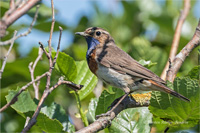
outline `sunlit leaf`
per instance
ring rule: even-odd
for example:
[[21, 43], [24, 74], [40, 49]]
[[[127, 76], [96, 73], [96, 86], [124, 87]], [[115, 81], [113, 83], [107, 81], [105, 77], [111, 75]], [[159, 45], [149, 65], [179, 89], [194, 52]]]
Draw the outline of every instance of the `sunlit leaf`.
[[[59, 53], [56, 63], [57, 66], [55, 68], [64, 75], [67, 79], [68, 80], [73, 81], [75, 78], [77, 74], [77, 69], [74, 59], [68, 55], [62, 52], [59, 52]], [[56, 53], [55, 52], [51, 53], [55, 56]]]
[[96, 86], [97, 82], [97, 78], [89, 69], [86, 61], [78, 61], [77, 63], [76, 61], [77, 69], [77, 76], [74, 81], [77, 84], [84, 85], [84, 87], [79, 91], [78, 91], [80, 98], [80, 100], [82, 100], [91, 93], [95, 86]]
[[92, 98], [89, 104], [88, 111], [89, 118], [91, 118], [94, 123], [95, 120], [95, 114], [97, 106], [98, 100], [97, 98]]
[[133, 108], [124, 110], [118, 114], [116, 118], [112, 121], [112, 125], [109, 127], [109, 131], [114, 133], [115, 132], [133, 133], [137, 132], [140, 133], [145, 133], [150, 132], [151, 127], [150, 126], [151, 122], [152, 124], [152, 114], [149, 112], [148, 107], [142, 107], [140, 108]]
[[[35, 111], [37, 106], [33, 100], [32, 99], [29, 93], [27, 92], [29, 91], [25, 91], [23, 92], [18, 96], [17, 101], [18, 102], [14, 102], [16, 103], [10, 106], [15, 109], [17, 112], [24, 113], [30, 111]], [[17, 94], [18, 91], [19, 93], [20, 88], [16, 89], [18, 90], [10, 90], [7, 96], [6, 97], [7, 102], [11, 101], [13, 97]]]
[[164, 131], [170, 124], [166, 121], [163, 120], [158, 117], [153, 117], [153, 127], [157, 128], [156, 129], [156, 132], [164, 132]]

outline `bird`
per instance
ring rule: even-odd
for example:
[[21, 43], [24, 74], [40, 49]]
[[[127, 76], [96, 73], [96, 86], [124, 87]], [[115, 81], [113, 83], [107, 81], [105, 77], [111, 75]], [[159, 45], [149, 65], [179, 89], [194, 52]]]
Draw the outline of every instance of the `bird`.
[[135, 60], [128, 54], [116, 45], [114, 40], [107, 30], [102, 29], [104, 28], [96, 27], [91, 27], [82, 32], [77, 32], [74, 34], [78, 35], [83, 36], [86, 40], [88, 47], [86, 54], [86, 57], [89, 68], [99, 79], [108, 84], [117, 88], [121, 89], [126, 93], [121, 98], [115, 105], [111, 110], [117, 107], [124, 98], [133, 92], [146, 91], [159, 91], [167, 93], [172, 95], [182, 100], [190, 102], [190, 100], [184, 96], [180, 94], [166, 86], [166, 82], [154, 73], [148, 69], [143, 66]]

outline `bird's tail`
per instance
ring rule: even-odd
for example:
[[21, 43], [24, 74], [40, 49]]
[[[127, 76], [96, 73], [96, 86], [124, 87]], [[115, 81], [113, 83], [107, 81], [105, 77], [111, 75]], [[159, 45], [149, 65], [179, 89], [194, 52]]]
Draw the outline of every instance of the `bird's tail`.
[[163, 85], [158, 84], [153, 81], [149, 81], [156, 86], [156, 87], [160, 89], [157, 90], [162, 91], [166, 93], [170, 94], [176, 97], [181, 99], [182, 100], [189, 102], [191, 101], [191, 100], [182, 95], [171, 89]]
[[[174, 96], [180, 98], [180, 99], [185, 101], [190, 102], [190, 99], [189, 99], [182, 95], [170, 89], [170, 92], [169, 93]], [[169, 88], [168, 87], [168, 89], [169, 89]]]

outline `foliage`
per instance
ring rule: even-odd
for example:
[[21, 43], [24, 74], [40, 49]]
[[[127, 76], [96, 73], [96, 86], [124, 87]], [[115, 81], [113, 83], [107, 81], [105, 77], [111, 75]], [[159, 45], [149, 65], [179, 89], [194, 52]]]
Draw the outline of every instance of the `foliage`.
[[[68, 127], [68, 124], [71, 128], [70, 123], [64, 109], [59, 105], [55, 103], [52, 103], [49, 107], [45, 105], [44, 104], [39, 115], [38, 116], [36, 125], [40, 127], [40, 131], [51, 132], [58, 132], [70, 130]], [[30, 117], [31, 118], [33, 114], [36, 109], [37, 105], [36, 101], [33, 100], [28, 92], [29, 91], [24, 91], [18, 98], [17, 102], [11, 106], [15, 111], [25, 118], [28, 117]], [[6, 96], [7, 102], [9, 102], [19, 90], [20, 88], [16, 89], [18, 90], [13, 91], [13, 90], [8, 92], [10, 93]]]
[[[56, 16], [54, 32], [59, 31], [58, 26], [62, 26], [63, 29], [73, 34], [78, 31], [84, 31], [87, 27], [98, 26], [108, 30], [114, 39], [117, 45], [137, 60], [143, 65], [151, 70], [156, 74], [160, 75], [167, 61], [174, 33], [175, 25], [179, 15], [179, 10], [182, 8], [180, 2], [167, 1], [162, 4], [154, 1], [120, 1], [123, 11], [118, 16], [110, 12], [106, 12], [102, 11], [97, 2], [90, 2], [93, 9], [94, 14], [89, 17], [82, 15], [76, 16], [77, 21], [79, 21], [77, 26], [71, 26]], [[87, 46], [85, 40], [82, 38], [75, 37], [72, 44], [62, 52], [60, 52], [51, 79], [51, 86], [55, 84], [61, 76], [68, 80], [85, 86], [82, 90], [78, 91], [76, 96], [72, 95], [69, 91], [66, 86], [60, 86], [51, 93], [46, 100], [38, 117], [37, 123], [29, 132], [75, 132], [74, 125], [68, 120], [72, 118], [68, 115], [68, 111], [71, 105], [78, 104], [78, 109], [83, 121], [90, 123], [95, 121], [95, 115], [105, 113], [112, 102], [123, 94], [123, 91], [117, 88], [107, 87], [101, 94], [99, 98], [95, 97], [93, 91], [97, 83], [97, 78], [90, 71], [85, 60]], [[152, 125], [158, 131], [163, 132], [168, 126], [170, 132], [179, 131], [187, 128], [197, 133], [197, 129], [191, 127], [198, 125], [199, 117], [199, 87], [198, 83], [199, 75], [199, 67], [197, 63], [197, 49], [195, 49], [186, 60], [182, 66], [178, 74], [180, 78], [176, 78], [174, 83], [168, 83], [169, 87], [191, 99], [191, 103], [187, 103], [167, 94], [156, 92], [152, 93], [151, 104], [149, 108], [144, 108], [128, 109], [121, 112], [113, 121], [111, 126], [104, 131], [117, 132], [130, 132], [134, 131], [141, 132], [150, 132]], [[38, 54], [38, 48], [33, 48], [29, 54], [22, 58], [18, 50], [20, 42], [16, 42], [9, 58], [12, 58], [7, 62], [1, 83], [1, 106], [7, 103], [19, 90], [23, 86], [31, 81], [28, 65], [36, 59]], [[23, 129], [26, 116], [32, 117], [37, 106], [38, 102], [34, 97], [34, 91], [31, 85], [26, 92], [25, 90], [18, 98], [18, 101], [1, 114], [1, 132], [19, 132]], [[32, 32], [39, 31], [43, 33], [49, 33], [51, 22], [51, 8], [42, 3], [40, 7], [37, 22], [33, 28]], [[186, 33], [181, 34], [180, 44], [178, 50], [182, 49], [185, 44], [190, 40], [195, 28], [197, 22], [191, 11], [187, 18], [186, 22], [189, 29]], [[14, 30], [23, 30], [28, 28], [30, 24], [24, 23], [15, 23], [7, 29], [7, 36], [1, 39], [4, 41], [10, 39]], [[34, 75], [36, 77], [46, 72], [49, 68], [48, 61], [44, 54], [41, 61], [37, 64]], [[5, 1], [0, 1], [1, 17], [9, 7], [9, 3]], [[45, 78], [40, 81], [40, 98], [45, 88], [46, 79]], [[32, 19], [34, 15], [35, 7], [26, 14]], [[192, 1], [192, 11], [195, 1]], [[56, 13], [62, 12], [57, 8]], [[55, 51], [51, 54], [55, 57]], [[35, 38], [39, 41], [42, 38]], [[8, 46], [1, 49], [8, 49]], [[60, 42], [64, 44], [67, 42]]]
[[193, 68], [192, 69], [188, 74], [187, 76], [188, 76], [193, 79], [199, 79], [200, 71], [200, 66], [198, 66], [200, 65], [196, 66]]
[[127, 109], [123, 111], [112, 121], [112, 125], [109, 127], [109, 131], [112, 132], [138, 132], [143, 133], [150, 132], [151, 128], [149, 124], [150, 123], [152, 122], [152, 115], [149, 111], [147, 107], [140, 107], [142, 108], [137, 108]]
[[87, 65], [86, 61], [79, 61], [81, 62], [76, 62], [77, 68], [77, 74], [78, 72], [76, 79], [73, 81], [77, 84], [85, 85], [84, 86], [79, 92], [78, 90], [79, 97], [80, 95], [80, 100], [82, 100], [91, 93], [95, 86], [96, 86], [97, 80], [96, 76], [93, 74], [92, 73], [89, 69]]
[[96, 110], [95, 115], [99, 115], [103, 113], [107, 112], [109, 107], [113, 101], [113, 99], [116, 99], [120, 97], [121, 95], [122, 97], [123, 91], [119, 89], [114, 88], [113, 87], [112, 92], [107, 92], [109, 91], [105, 90], [101, 93], [101, 96], [100, 96], [98, 101]]
[[155, 126], [158, 122], [160, 125], [160, 119], [162, 119], [166, 125], [168, 125], [169, 128], [171, 132], [182, 129], [187, 129], [191, 127], [194, 127], [199, 122], [200, 114], [199, 109], [200, 111], [200, 101], [199, 103], [200, 95], [200, 87], [197, 80], [193, 80], [189, 78], [176, 78], [173, 84], [169, 83], [168, 82], [168, 86], [177, 92], [185, 96], [191, 100], [191, 102], [186, 102], [179, 99], [168, 94], [160, 92], [153, 92], [152, 94], [151, 103], [149, 107], [150, 111], [156, 118], [160, 117], [159, 121], [155, 121]]
[[[77, 68], [74, 60], [73, 59], [73, 58], [66, 54], [62, 52], [59, 52], [57, 62], [55, 67], [58, 72], [65, 77], [66, 80], [73, 81], [77, 75]], [[55, 57], [56, 52], [52, 52], [53, 57]]]

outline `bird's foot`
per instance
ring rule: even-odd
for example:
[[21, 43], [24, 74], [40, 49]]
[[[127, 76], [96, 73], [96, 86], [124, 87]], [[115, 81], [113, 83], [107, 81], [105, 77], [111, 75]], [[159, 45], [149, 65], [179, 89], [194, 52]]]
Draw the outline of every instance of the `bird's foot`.
[[113, 101], [110, 106], [108, 106], [107, 110], [111, 110], [119, 101], [123, 96], [122, 96], [118, 98]]
[[97, 119], [101, 117], [106, 117], [111, 116], [111, 114], [116, 108], [128, 95], [128, 93], [114, 100], [112, 103], [108, 108], [109, 109], [110, 109], [107, 113], [101, 114], [96, 116]]
[[108, 112], [98, 115], [96, 115], [96, 119], [100, 118], [101, 117], [107, 117], [111, 116], [111, 111], [108, 111]]

